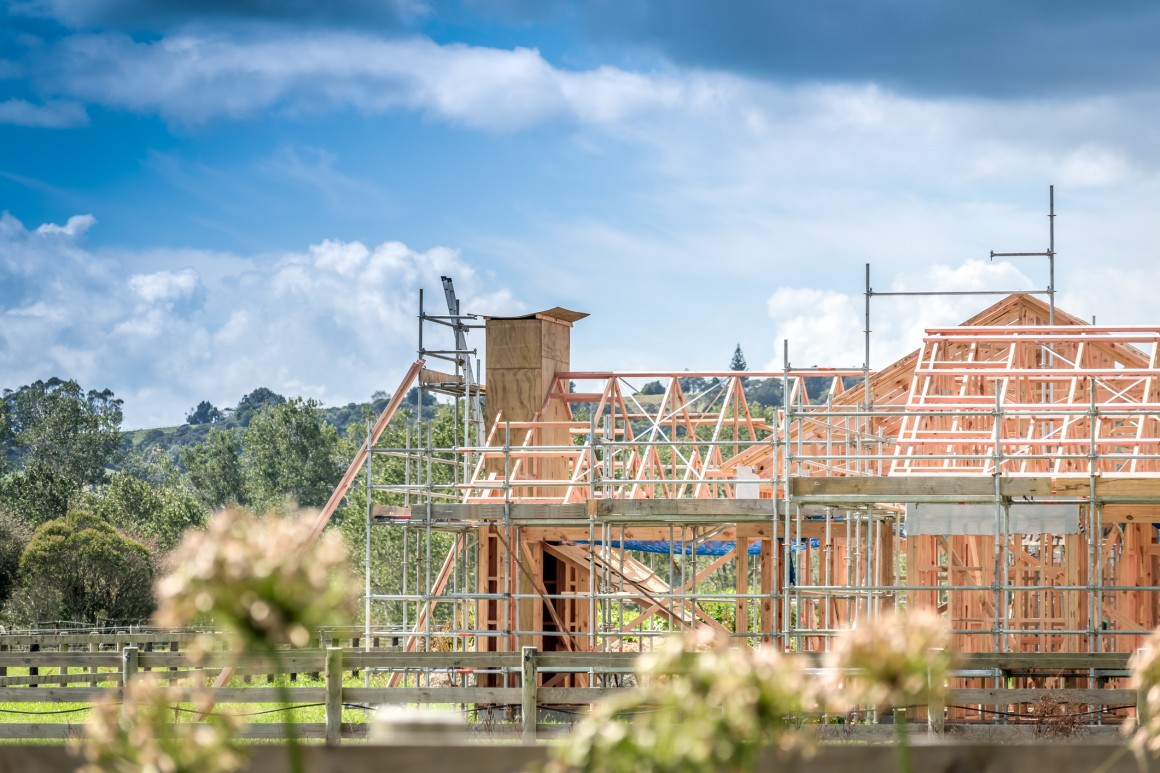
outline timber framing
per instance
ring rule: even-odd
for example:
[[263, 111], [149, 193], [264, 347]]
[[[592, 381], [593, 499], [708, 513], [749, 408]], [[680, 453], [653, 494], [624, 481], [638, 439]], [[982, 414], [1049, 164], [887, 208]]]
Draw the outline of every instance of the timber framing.
[[[769, 373], [579, 371], [570, 366], [570, 327], [583, 316], [560, 308], [519, 318], [488, 320], [487, 425], [445, 447], [435, 445], [429, 426], [408, 431], [406, 447], [379, 448], [366, 459], [366, 478], [377, 500], [368, 506], [368, 522], [394, 536], [398, 578], [376, 581], [368, 548], [368, 604], [384, 611], [366, 630], [402, 637], [407, 651], [469, 650], [497, 655], [535, 646], [541, 653], [627, 653], [647, 650], [665, 631], [706, 626], [746, 643], [805, 653], [824, 651], [835, 633], [895, 605], [932, 608], [950, 620], [957, 650], [977, 656], [1018, 656], [1047, 664], [1049, 657], [1106, 656], [1123, 660], [1160, 621], [1160, 424], [1160, 327], [1091, 325], [1055, 309], [1028, 295], [1011, 295], [956, 327], [928, 329], [919, 349], [878, 371], [789, 367]], [[784, 404], [774, 411], [749, 405], [746, 379], [772, 379]], [[406, 466], [406, 483], [374, 484], [371, 457]], [[576, 672], [545, 677], [545, 688], [592, 686], [593, 675]], [[1025, 523], [1049, 524], [1062, 507], [1073, 523], [1055, 533], [1021, 533]], [[1022, 676], [1017, 688], [1083, 687], [1073, 674], [1064, 681]], [[452, 386], [458, 377], [421, 370], [419, 389]], [[514, 676], [503, 670], [477, 679], [487, 689], [512, 688]], [[990, 689], [989, 681], [964, 677], [955, 684], [966, 691]], [[916, 505], [941, 519], [918, 528]]]

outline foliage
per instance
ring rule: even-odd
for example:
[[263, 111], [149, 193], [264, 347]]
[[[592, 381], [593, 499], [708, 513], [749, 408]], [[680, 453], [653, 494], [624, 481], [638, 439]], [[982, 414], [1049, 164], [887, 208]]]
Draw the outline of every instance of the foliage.
[[175, 546], [186, 530], [203, 524], [208, 513], [168, 455], [153, 453], [131, 457], [125, 468], [112, 474], [109, 483], [100, 494], [86, 497], [90, 509], [124, 531], [138, 537], [156, 541], [161, 548], [168, 550]]
[[245, 490], [239, 447], [236, 437], [230, 432], [215, 429], [210, 432], [204, 443], [182, 450], [179, 457], [187, 470], [190, 483], [202, 503], [212, 509], [238, 504], [246, 504], [248, 500]]
[[208, 401], [203, 400], [199, 402], [197, 406], [189, 412], [186, 417], [186, 422], [191, 425], [210, 424], [218, 422], [224, 417], [221, 411]]
[[272, 507], [288, 496], [303, 506], [321, 506], [325, 503], [341, 477], [342, 471], [337, 455], [338, 435], [334, 428], [321, 422], [318, 401], [297, 398], [262, 410], [254, 416], [242, 437], [242, 463], [246, 482], [252, 501], [263, 507]]
[[[747, 371], [749, 368], [739, 343], [738, 343], [731, 358], [729, 365], [729, 370], [734, 371]], [[748, 382], [748, 378], [744, 377], [740, 380], [743, 386]]]
[[4, 506], [10, 514], [27, 524], [36, 525], [65, 516], [70, 502], [77, 490], [74, 483], [44, 462], [33, 460], [23, 470], [10, 473], [0, 479], [0, 505]]
[[745, 389], [746, 400], [752, 404], [770, 407], [776, 407], [783, 405], [783, 385], [781, 379], [775, 378], [755, 379], [747, 377]]
[[353, 613], [356, 583], [349, 572], [347, 550], [338, 534], [326, 532], [317, 544], [311, 544], [312, 519], [307, 515], [294, 518], [249, 516], [234, 508], [216, 513], [204, 531], [190, 531], [172, 556], [173, 571], [157, 584], [158, 609], [154, 620], [161, 627], [184, 627], [206, 615], [227, 632], [228, 641], [234, 649], [268, 651], [283, 645], [307, 646], [312, 631], [347, 621]]
[[643, 395], [663, 395], [665, 391], [664, 387], [658, 379], [653, 381], [647, 382], [640, 389], [639, 393]]
[[105, 620], [137, 620], [148, 616], [153, 607], [152, 586], [154, 570], [150, 552], [146, 546], [124, 535], [92, 512], [82, 507], [73, 508], [64, 518], [47, 522], [36, 530], [20, 561], [20, 570], [25, 584], [38, 586], [59, 593], [61, 618], [94, 623]]
[[[73, 745], [76, 750], [82, 751], [88, 764], [81, 769], [81, 773], [138, 773], [143, 770], [161, 773], [230, 773], [243, 767], [244, 757], [232, 744], [240, 726], [239, 721], [225, 714], [211, 712], [213, 701], [209, 690], [201, 686], [184, 687], [164, 684], [155, 674], [143, 674], [128, 683], [123, 704], [112, 691], [98, 701], [86, 723], [86, 739]], [[206, 717], [198, 724], [174, 722], [173, 705], [190, 701]]]
[[259, 387], [243, 397], [233, 411], [232, 418], [235, 423], [242, 427], [248, 427], [254, 416], [264, 408], [277, 406], [286, 403], [286, 398], [265, 387]]
[[0, 509], [0, 605], [4, 604], [10, 597], [18, 585], [19, 579], [19, 570], [21, 557], [31, 537], [31, 531], [18, 519]]
[[771, 744], [787, 750], [805, 742], [798, 729], [804, 714], [815, 707], [816, 699], [802, 671], [777, 650], [730, 646], [728, 639], [701, 628], [682, 637], [669, 637], [656, 652], [642, 658], [638, 671], [639, 689], [601, 705], [577, 727], [568, 744], [555, 748], [549, 770], [557, 773], [568, 770], [632, 773], [640, 771], [693, 773], [706, 770], [735, 771], [753, 770], [761, 744]]
[[11, 429], [8, 415], [9, 413], [8, 402], [5, 400], [0, 400], [0, 475], [7, 470], [9, 453], [14, 450], [12, 446], [14, 438], [14, 434]]
[[106, 468], [119, 458], [122, 442], [120, 431], [122, 401], [115, 398], [110, 390], [84, 392], [76, 381], [53, 378], [46, 382], [40, 381], [5, 394], [11, 430], [15, 432], [15, 445], [27, 464], [38, 463], [46, 466], [78, 488], [103, 482]]

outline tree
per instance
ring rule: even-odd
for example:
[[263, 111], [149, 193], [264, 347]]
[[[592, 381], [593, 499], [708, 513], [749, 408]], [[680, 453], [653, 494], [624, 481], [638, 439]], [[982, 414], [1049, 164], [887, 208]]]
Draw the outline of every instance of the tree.
[[783, 390], [781, 380], [777, 378], [766, 378], [764, 379], [751, 379], [746, 386], [746, 396], [748, 401], [753, 404], [769, 407], [781, 406]]
[[[736, 346], [729, 365], [730, 371], [747, 371], [748, 367], [747, 363], [739, 343]], [[743, 389], [748, 381], [748, 377], [743, 377], [740, 379]]]
[[183, 449], [180, 454], [181, 463], [186, 467], [190, 483], [200, 501], [209, 508], [215, 510], [231, 504], [245, 504], [249, 501], [245, 491], [243, 473], [237, 439], [232, 432], [215, 429], [211, 430], [204, 443]]
[[211, 424], [220, 421], [223, 417], [222, 412], [208, 401], [203, 400], [193, 409], [186, 415], [186, 423], [192, 425]]
[[7, 400], [0, 400], [0, 475], [6, 471], [8, 464], [8, 458], [10, 453], [14, 451], [13, 445], [14, 435], [10, 427], [8, 415], [9, 412]]
[[640, 394], [645, 395], [664, 395], [665, 389], [659, 380], [655, 380], [645, 383], [640, 390]]
[[84, 392], [76, 381], [53, 378], [46, 382], [38, 381], [5, 396], [11, 428], [14, 432], [18, 455], [24, 457], [26, 464], [41, 463], [72, 483], [75, 488], [103, 483], [107, 468], [119, 459], [124, 441], [120, 432], [122, 400], [115, 398], [110, 390]]
[[147, 455], [132, 456], [124, 468], [112, 474], [108, 484], [101, 492], [85, 495], [86, 507], [122, 531], [136, 538], [153, 541], [162, 549], [169, 550], [176, 546], [187, 529], [203, 525], [208, 515], [208, 508], [200, 502], [195, 493], [187, 484], [168, 455]]
[[33, 460], [22, 470], [0, 477], [0, 504], [13, 516], [24, 522], [33, 526], [62, 517], [66, 514], [70, 501], [79, 490], [75, 483], [44, 462]]
[[259, 387], [241, 399], [233, 412], [233, 419], [240, 426], [247, 427], [256, 413], [266, 407], [271, 407], [286, 403], [286, 398], [264, 387]]
[[336, 429], [322, 421], [318, 401], [297, 399], [266, 408], [254, 415], [242, 438], [242, 466], [247, 489], [254, 503], [267, 507], [277, 506], [285, 497], [291, 497], [304, 506], [323, 506], [341, 477], [342, 470], [337, 456], [338, 434]]
[[0, 509], [0, 605], [5, 604], [19, 583], [19, 571], [21, 557], [30, 539], [31, 532], [22, 522]]
[[53, 592], [56, 596], [59, 618], [94, 623], [108, 621], [135, 621], [148, 617], [153, 607], [152, 586], [154, 567], [149, 549], [141, 543], [128, 537], [87, 509], [79, 507], [73, 509], [63, 518], [45, 523], [36, 530], [20, 561], [20, 570], [25, 585]]

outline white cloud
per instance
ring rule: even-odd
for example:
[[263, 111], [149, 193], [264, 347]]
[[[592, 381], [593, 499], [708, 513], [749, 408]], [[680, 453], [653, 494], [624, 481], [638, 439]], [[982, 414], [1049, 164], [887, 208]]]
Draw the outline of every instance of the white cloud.
[[198, 274], [191, 269], [185, 269], [177, 272], [163, 271], [147, 274], [140, 274], [129, 277], [129, 287], [146, 303], [170, 302], [192, 294], [200, 284]]
[[[78, 103], [69, 101], [51, 100], [43, 104], [34, 104], [22, 99], [9, 99], [0, 102], [0, 124], [11, 124], [21, 126], [41, 128], [69, 128], [87, 125], [88, 117], [84, 107]], [[0, 62], [0, 80], [4, 77], [3, 62]]]
[[[861, 367], [865, 358], [865, 296], [808, 288], [780, 288], [768, 299], [768, 313], [774, 324], [774, 347], [780, 353], [784, 341], [788, 341], [790, 364], [795, 367]], [[926, 329], [958, 324], [1004, 296], [894, 296], [880, 295], [871, 297], [871, 368], [878, 369], [919, 348]], [[1035, 290], [1032, 281], [1013, 265], [975, 260], [953, 267], [937, 263], [920, 272], [900, 274], [892, 280], [888, 290], [871, 286], [878, 292], [946, 292]], [[777, 357], [765, 364], [769, 371], [783, 368], [783, 358]]]
[[[84, 223], [27, 229], [11, 216], [0, 222], [0, 253], [19, 252], [23, 264], [38, 267], [37, 281], [0, 293], [0, 368], [8, 388], [55, 375], [76, 378], [87, 388], [110, 388], [124, 400], [128, 427], [178, 423], [188, 408], [204, 398], [225, 407], [260, 385], [290, 395], [314, 396], [331, 405], [366, 399], [377, 389], [391, 390], [416, 353], [415, 317], [419, 287], [428, 288], [429, 297], [441, 299], [440, 274], [453, 275], [465, 310], [481, 313], [506, 313], [524, 310], [508, 290], [493, 286], [454, 250], [443, 247], [419, 252], [395, 241], [373, 246], [357, 242], [325, 241], [299, 252], [268, 256], [234, 256], [186, 251], [146, 253], [91, 251], [78, 245]], [[17, 274], [0, 263], [0, 287]], [[132, 272], [127, 265], [153, 262], [156, 270]], [[198, 270], [202, 261], [213, 269], [206, 274]]]
[[36, 233], [40, 235], [60, 234], [69, 237], [77, 237], [87, 232], [96, 222], [96, 218], [90, 214], [71, 216], [64, 226], [50, 223], [43, 224], [36, 229]]
[[46, 73], [41, 82], [52, 93], [107, 106], [144, 112], [157, 112], [173, 122], [196, 123], [221, 117], [238, 118], [273, 109], [302, 114], [347, 107], [374, 113], [397, 109], [412, 109], [488, 131], [511, 131], [561, 117], [589, 124], [613, 121], [651, 106], [674, 102], [683, 90], [679, 82], [606, 67], [574, 72], [553, 67], [534, 49], [505, 50], [459, 44], [439, 45], [425, 38], [391, 39], [321, 30], [307, 37], [289, 35], [247, 40], [192, 34], [175, 35], [152, 42], [138, 42], [120, 34], [73, 35], [63, 40], [44, 63]]

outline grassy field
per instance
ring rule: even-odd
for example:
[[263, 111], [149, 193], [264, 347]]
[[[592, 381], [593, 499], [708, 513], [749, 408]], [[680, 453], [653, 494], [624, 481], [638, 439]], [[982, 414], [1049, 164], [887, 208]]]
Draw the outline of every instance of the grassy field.
[[[227, 687], [262, 687], [285, 686], [290, 690], [291, 709], [287, 709], [276, 702], [219, 703], [214, 708], [215, 713], [238, 717], [248, 724], [277, 723], [291, 720], [297, 723], [325, 723], [325, 708], [320, 702], [298, 700], [293, 696], [296, 690], [302, 688], [325, 688], [325, 683], [303, 673], [293, 682], [285, 675], [270, 683], [264, 676], [255, 676], [249, 685], [241, 675], [231, 680]], [[91, 710], [89, 703], [30, 701], [0, 703], [0, 726], [7, 724], [61, 724], [76, 728], [79, 733]], [[367, 719], [368, 712], [361, 707], [343, 707], [343, 723], [363, 724]], [[49, 669], [42, 669], [40, 686], [21, 688], [29, 690], [30, 696], [37, 691], [48, 689], [63, 689], [54, 683], [59, 677], [55, 674], [43, 673]], [[174, 722], [192, 722], [195, 718], [194, 708], [189, 703], [174, 707]], [[103, 675], [106, 679], [117, 673], [109, 668], [95, 674], [97, 686], [115, 690], [116, 682], [101, 680]], [[354, 676], [348, 673], [344, 678], [344, 687], [363, 687], [368, 685], [365, 675]], [[371, 675], [369, 686], [386, 687], [387, 675]], [[28, 669], [9, 668], [9, 677], [28, 677]], [[50, 743], [61, 742], [55, 739], [43, 739]], [[89, 686], [87, 682], [81, 682], [80, 686]], [[21, 742], [13, 738], [7, 742]], [[73, 677], [80, 673], [74, 670]]]

